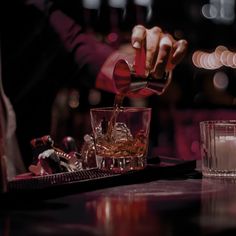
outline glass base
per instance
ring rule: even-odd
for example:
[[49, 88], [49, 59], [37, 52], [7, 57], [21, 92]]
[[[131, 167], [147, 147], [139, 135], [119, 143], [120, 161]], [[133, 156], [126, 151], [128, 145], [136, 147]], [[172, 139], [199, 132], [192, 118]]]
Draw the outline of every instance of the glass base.
[[236, 170], [225, 170], [209, 169], [206, 169], [202, 170], [202, 172], [203, 176], [208, 177], [223, 177], [236, 178]]
[[146, 165], [146, 158], [142, 156], [143, 157], [114, 157], [116, 158], [110, 157], [106, 157], [96, 156], [97, 163], [97, 167], [101, 169], [107, 170], [111, 170], [111, 171], [120, 173], [121, 172], [125, 172], [133, 170], [137, 170], [144, 169]]

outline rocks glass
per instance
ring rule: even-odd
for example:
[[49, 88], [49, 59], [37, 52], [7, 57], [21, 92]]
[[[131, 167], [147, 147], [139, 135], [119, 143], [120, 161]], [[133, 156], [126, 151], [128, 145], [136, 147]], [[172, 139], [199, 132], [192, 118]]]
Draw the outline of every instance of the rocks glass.
[[236, 120], [215, 120], [211, 121], [204, 121], [200, 122], [201, 149], [202, 163], [202, 172], [204, 176], [227, 177], [236, 177]]
[[110, 108], [95, 108], [90, 110], [91, 119], [91, 123], [94, 139], [96, 160], [98, 168], [107, 170], [111, 170], [115, 172], [123, 172], [131, 170], [136, 170], [143, 169], [146, 165], [146, 161], [148, 149], [149, 133], [151, 114], [151, 108], [137, 107], [122, 107], [118, 109]]

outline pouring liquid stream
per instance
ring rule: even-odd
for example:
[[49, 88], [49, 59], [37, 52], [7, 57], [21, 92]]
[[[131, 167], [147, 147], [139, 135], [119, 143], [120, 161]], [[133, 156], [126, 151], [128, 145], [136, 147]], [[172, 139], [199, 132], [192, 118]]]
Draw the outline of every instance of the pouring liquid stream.
[[125, 95], [123, 94], [116, 94], [115, 97], [113, 106], [113, 110], [112, 115], [109, 122], [108, 121], [108, 126], [107, 130], [106, 135], [107, 140], [112, 140], [112, 130], [114, 129], [117, 119], [119, 113], [122, 109], [122, 106]]

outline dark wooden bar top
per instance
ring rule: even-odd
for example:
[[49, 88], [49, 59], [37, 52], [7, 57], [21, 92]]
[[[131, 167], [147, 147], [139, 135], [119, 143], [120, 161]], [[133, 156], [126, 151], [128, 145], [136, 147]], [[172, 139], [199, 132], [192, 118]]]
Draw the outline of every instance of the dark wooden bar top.
[[32, 199], [29, 203], [23, 201], [16, 204], [5, 203], [1, 203], [0, 218], [0, 235], [6, 236], [21, 235], [27, 236], [32, 235], [116, 235], [122, 236], [129, 235], [159, 235], [163, 236], [180, 235], [236, 235], [236, 179], [213, 179], [205, 178], [193, 172], [193, 175], [189, 175], [170, 179], [160, 179], [144, 183], [138, 183], [104, 188], [96, 190], [72, 194], [61, 197], [40, 201]]

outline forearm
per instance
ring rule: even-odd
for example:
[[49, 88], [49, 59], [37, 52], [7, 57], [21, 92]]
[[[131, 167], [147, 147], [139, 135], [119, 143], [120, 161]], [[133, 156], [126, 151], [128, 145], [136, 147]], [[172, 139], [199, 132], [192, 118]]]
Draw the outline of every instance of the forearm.
[[90, 85], [95, 86], [95, 80], [101, 68], [105, 61], [108, 57], [114, 51], [107, 45], [103, 44], [99, 42], [93, 37], [83, 32], [81, 27], [73, 20], [59, 10], [54, 10], [49, 16], [49, 20], [50, 24], [55, 31], [57, 33], [65, 48], [68, 52], [73, 54], [76, 61], [80, 69], [86, 68], [86, 72], [94, 79], [94, 83]]

